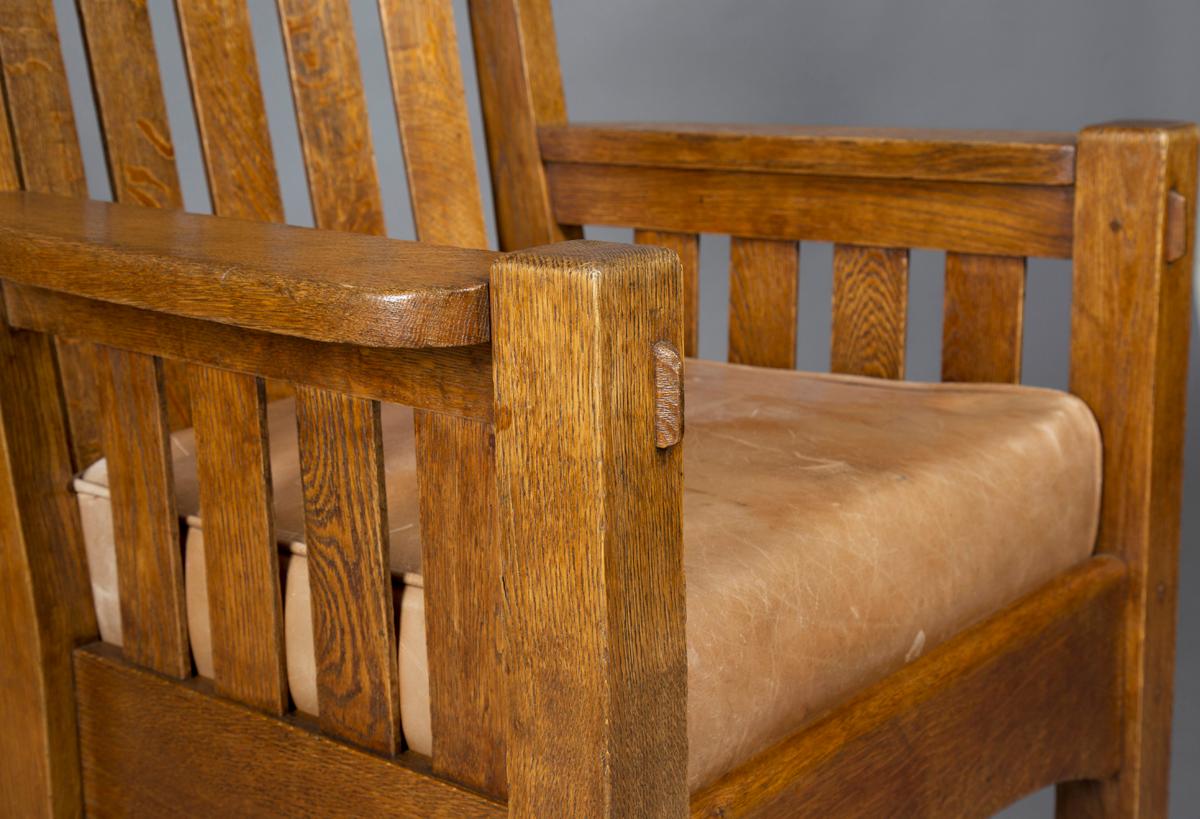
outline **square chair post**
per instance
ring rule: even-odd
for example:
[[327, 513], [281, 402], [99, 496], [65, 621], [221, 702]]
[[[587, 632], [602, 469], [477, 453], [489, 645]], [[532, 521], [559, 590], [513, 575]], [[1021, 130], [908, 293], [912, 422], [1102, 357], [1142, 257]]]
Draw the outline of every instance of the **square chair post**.
[[681, 269], [677, 256], [659, 248], [575, 241], [532, 249], [497, 260], [491, 272], [497, 481], [506, 638], [509, 715], [508, 775], [510, 816], [684, 816], [687, 809], [686, 670], [684, 584], [682, 558], [682, 459], [680, 446], [656, 447], [655, 343], [664, 342], [682, 348]]

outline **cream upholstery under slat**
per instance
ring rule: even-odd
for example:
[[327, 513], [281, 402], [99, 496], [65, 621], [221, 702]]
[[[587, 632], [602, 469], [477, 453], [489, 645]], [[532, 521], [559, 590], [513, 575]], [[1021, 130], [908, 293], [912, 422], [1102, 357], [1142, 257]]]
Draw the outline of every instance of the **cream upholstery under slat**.
[[[689, 359], [686, 376], [684, 544], [687, 593], [689, 780], [697, 788], [800, 727], [820, 711], [892, 671], [1091, 554], [1099, 505], [1100, 443], [1096, 424], [1082, 402], [1062, 392], [1000, 385], [933, 385], [760, 369]], [[428, 703], [411, 410], [387, 405], [384, 418], [393, 572], [407, 575], [400, 626], [402, 718], [410, 748], [429, 753]], [[269, 408], [279, 538], [294, 543], [287, 598], [289, 678], [298, 707], [315, 709], [307, 599], [294, 413], [285, 400]], [[111, 540], [102, 461], [78, 481], [104, 640], [119, 641]], [[178, 506], [193, 515], [198, 511], [190, 433], [176, 435]], [[189, 577], [193, 651], [199, 663], [207, 636], [201, 580], [191, 553]], [[193, 516], [192, 548], [201, 538]]]

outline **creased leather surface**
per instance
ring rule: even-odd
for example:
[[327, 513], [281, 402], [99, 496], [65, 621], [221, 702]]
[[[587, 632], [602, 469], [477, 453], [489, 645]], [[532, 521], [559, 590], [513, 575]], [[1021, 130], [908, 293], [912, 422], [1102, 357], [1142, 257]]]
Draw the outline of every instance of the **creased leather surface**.
[[[1091, 554], [1099, 503], [1100, 441], [1094, 421], [1082, 401], [1050, 390], [981, 385], [929, 385], [790, 372], [688, 360], [686, 378], [684, 542], [687, 591], [689, 782], [695, 789], [799, 728], [812, 717]], [[420, 568], [411, 411], [385, 405], [384, 417], [393, 572], [412, 572]], [[419, 578], [410, 576], [401, 628], [403, 714], [411, 747], [428, 754], [428, 695]], [[290, 401], [269, 408], [279, 536], [302, 556], [302, 515], [294, 414]], [[302, 622], [308, 595], [293, 564], [287, 595], [289, 673], [298, 703], [311, 697], [311, 625]], [[90, 560], [100, 566], [111, 547], [111, 513], [95, 500], [107, 495], [101, 462], [78, 481]], [[198, 511], [190, 433], [178, 437], [176, 469], [181, 515]], [[202, 596], [204, 586], [189, 573], [189, 600]], [[207, 626], [206, 618], [191, 617], [193, 633]], [[96, 595], [98, 601], [115, 595], [115, 583]], [[207, 644], [206, 635], [192, 634], [195, 649]]]

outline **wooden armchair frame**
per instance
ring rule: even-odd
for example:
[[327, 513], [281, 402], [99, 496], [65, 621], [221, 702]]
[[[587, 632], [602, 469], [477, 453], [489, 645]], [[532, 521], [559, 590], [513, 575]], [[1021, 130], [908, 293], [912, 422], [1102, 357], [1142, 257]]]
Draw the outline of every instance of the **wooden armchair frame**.
[[[38, 0], [21, 0], [1, 14], [0, 55], [8, 128], [0, 128], [0, 189], [0, 226], [0, 687], [7, 730], [0, 733], [0, 795], [23, 813], [64, 814], [176, 810], [481, 815], [980, 814], [1056, 782], [1060, 816], [1165, 816], [1183, 423], [1197, 145], [1194, 126], [1120, 123], [1068, 135], [568, 124], [545, 0], [474, 0], [471, 10], [502, 247], [510, 253], [454, 249], [227, 219], [281, 219], [273, 172], [249, 164], [265, 131], [253, 80], [213, 94], [220, 76], [253, 69], [244, 13], [178, 3], [217, 217], [69, 200], [84, 193], [53, 21]], [[681, 448], [655, 435], [673, 409], [655, 380], [659, 342], [695, 353], [698, 232], [732, 234], [731, 360], [794, 367], [796, 277], [798, 240], [835, 242], [833, 370], [902, 378], [909, 246], [947, 250], [943, 376], [948, 380], [1018, 381], [1026, 255], [1072, 258], [1071, 387], [1096, 413], [1105, 446], [1101, 523], [1095, 557], [848, 701], [697, 793], [687, 793]], [[419, 236], [425, 241], [482, 247], [475, 181], [454, 138], [464, 120], [444, 4], [382, 2]], [[430, 760], [402, 749], [382, 489], [378, 401], [416, 407], [434, 747]], [[319, 36], [349, 21], [339, 3], [317, 4], [293, 27], [300, 2], [282, 2], [315, 213], [320, 227], [383, 232], [364, 119], [351, 94], [335, 106], [303, 72], [347, 70], [354, 40]], [[145, 136], [164, 122], [144, 9], [102, 15], [86, 0], [81, 9], [118, 201], [179, 206], [170, 154]], [[267, 387], [290, 382], [298, 404], [322, 716], [317, 724], [287, 710], [264, 417]], [[216, 679], [194, 678], [188, 655], [167, 431], [188, 417], [196, 429], [206, 533]], [[70, 476], [100, 449], [109, 457], [125, 639], [123, 651], [99, 643]], [[568, 242], [584, 223], [636, 227], [639, 246]]]

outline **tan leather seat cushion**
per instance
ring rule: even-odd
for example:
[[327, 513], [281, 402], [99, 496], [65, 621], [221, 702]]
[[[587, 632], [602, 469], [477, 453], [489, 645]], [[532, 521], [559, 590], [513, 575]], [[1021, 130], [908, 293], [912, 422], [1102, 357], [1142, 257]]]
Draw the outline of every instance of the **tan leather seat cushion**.
[[[687, 592], [689, 781], [696, 788], [798, 729], [820, 711], [881, 677], [1091, 554], [1099, 503], [1100, 445], [1096, 424], [1082, 402], [1058, 391], [983, 385], [930, 385], [760, 369], [688, 360], [686, 378], [684, 543]], [[388, 406], [384, 414], [393, 569], [412, 572], [420, 562], [410, 411]], [[281, 537], [303, 539], [293, 415], [288, 401], [271, 406], [272, 458]], [[182, 434], [176, 466], [181, 511], [197, 511], [190, 435]], [[289, 635], [289, 653], [305, 650]]]

